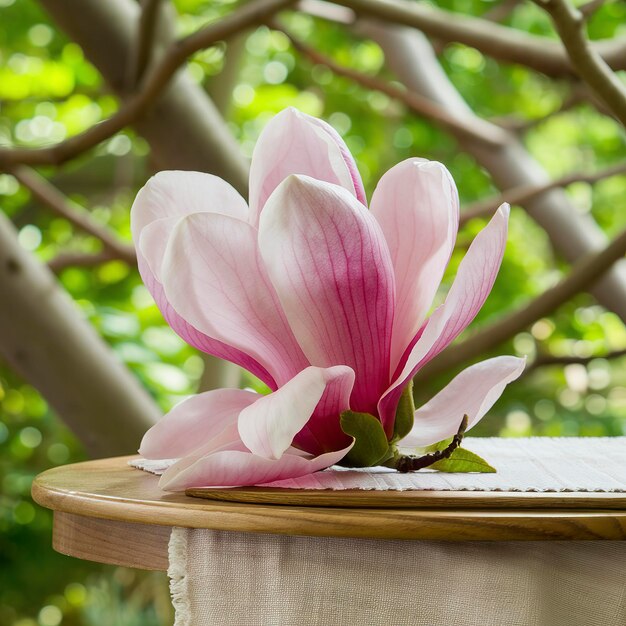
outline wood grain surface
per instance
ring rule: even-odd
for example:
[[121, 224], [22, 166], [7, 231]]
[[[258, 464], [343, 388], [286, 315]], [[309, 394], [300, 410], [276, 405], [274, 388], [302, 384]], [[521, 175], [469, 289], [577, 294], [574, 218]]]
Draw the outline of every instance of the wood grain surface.
[[626, 493], [581, 492], [548, 492], [458, 491], [408, 490], [404, 491], [346, 490], [341, 491], [288, 489], [261, 487], [239, 487], [226, 489], [208, 488], [189, 488], [185, 493], [189, 496], [221, 501], [254, 504], [270, 504], [296, 506], [317, 506], [347, 508], [414, 508], [465, 509], [477, 508], [492, 509], [526, 509], [535, 508], [582, 509], [588, 510], [599, 509], [626, 510]]
[[53, 547], [57, 552], [82, 559], [142, 569], [167, 571], [168, 565], [168, 544], [172, 527], [112, 521], [57, 511], [54, 515], [53, 538]]
[[[55, 511], [55, 547], [60, 551], [81, 558], [141, 567], [161, 569], [167, 562], [167, 537], [172, 526], [233, 531], [313, 536], [463, 541], [558, 540], [626, 540], [626, 507], [623, 494], [573, 493], [550, 494], [489, 492], [372, 492], [358, 493], [326, 492], [313, 494], [318, 501], [314, 504], [309, 494], [281, 494], [291, 499], [290, 503], [276, 504], [273, 489], [261, 497], [257, 489], [219, 490], [219, 500], [194, 498], [181, 494], [165, 493], [158, 488], [158, 477], [129, 467], [129, 456], [58, 467], [38, 475], [33, 485], [33, 497], [38, 503]], [[252, 491], [254, 502], [240, 501]]]

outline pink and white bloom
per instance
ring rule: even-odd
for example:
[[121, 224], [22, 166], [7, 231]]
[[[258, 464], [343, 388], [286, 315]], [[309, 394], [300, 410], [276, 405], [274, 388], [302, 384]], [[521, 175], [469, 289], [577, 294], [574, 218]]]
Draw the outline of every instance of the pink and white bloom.
[[[163, 476], [160, 484], [171, 491], [193, 486], [253, 485], [305, 475], [339, 462], [352, 447], [352, 439], [341, 430], [339, 415], [346, 409], [375, 415], [391, 439], [399, 397], [415, 373], [450, 344], [476, 316], [492, 287], [501, 263], [507, 235], [508, 205], [501, 206], [470, 247], [443, 304], [428, 315], [451, 254], [458, 229], [459, 209], [456, 187], [447, 169], [440, 163], [414, 158], [396, 165], [380, 179], [368, 208], [358, 169], [344, 142], [328, 124], [289, 108], [269, 122], [258, 141], [251, 163], [249, 206], [231, 186], [216, 176], [193, 172], [160, 172], [140, 191], [132, 208], [131, 221], [141, 275], [170, 326], [192, 346], [245, 367], [273, 390], [266, 397], [246, 390], [222, 389], [199, 394], [178, 405], [145, 435], [139, 453], [150, 459], [179, 458]], [[398, 446], [424, 446], [454, 435], [465, 413], [471, 427], [489, 410], [507, 384], [522, 374], [524, 360], [504, 355], [468, 367], [416, 413], [412, 431]]]

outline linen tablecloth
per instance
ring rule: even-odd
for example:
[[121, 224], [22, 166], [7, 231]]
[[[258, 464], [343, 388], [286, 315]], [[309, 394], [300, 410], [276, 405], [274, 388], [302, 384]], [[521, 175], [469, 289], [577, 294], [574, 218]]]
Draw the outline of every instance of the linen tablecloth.
[[[174, 528], [170, 542], [170, 576], [177, 626], [203, 626], [227, 624], [238, 626], [384, 626], [626, 626], [626, 542], [445, 542], [296, 537]], [[592, 438], [465, 439], [463, 446], [483, 456], [499, 471], [495, 474], [445, 474], [427, 470], [404, 475], [382, 468], [354, 471], [336, 467], [309, 477], [272, 483], [273, 487], [320, 489], [430, 489], [434, 490], [626, 492], [626, 437]], [[133, 463], [158, 474], [170, 463]]]
[[626, 622], [626, 542], [444, 542], [295, 537], [174, 528], [170, 542], [170, 579], [176, 614], [176, 626], [470, 626], [624, 626]]

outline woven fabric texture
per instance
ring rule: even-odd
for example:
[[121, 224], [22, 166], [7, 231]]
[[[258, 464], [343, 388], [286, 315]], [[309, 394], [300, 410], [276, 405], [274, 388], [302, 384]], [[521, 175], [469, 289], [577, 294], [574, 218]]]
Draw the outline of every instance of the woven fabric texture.
[[[626, 492], [626, 437], [602, 438], [549, 438], [536, 437], [514, 439], [492, 438], [467, 438], [462, 445], [481, 456], [497, 469], [497, 473], [485, 474], [470, 473], [448, 474], [427, 470], [402, 475], [386, 468], [369, 468], [361, 470], [352, 470], [336, 467], [308, 476], [269, 483], [267, 486], [300, 489], [427, 490], [528, 491], [558, 492], [573, 491]], [[160, 475], [172, 461], [148, 461], [140, 459], [130, 463], [137, 467]]]
[[170, 576], [178, 626], [445, 626], [624, 626], [626, 622], [626, 542], [503, 542], [499, 543], [406, 541], [294, 537], [175, 528], [170, 543]]

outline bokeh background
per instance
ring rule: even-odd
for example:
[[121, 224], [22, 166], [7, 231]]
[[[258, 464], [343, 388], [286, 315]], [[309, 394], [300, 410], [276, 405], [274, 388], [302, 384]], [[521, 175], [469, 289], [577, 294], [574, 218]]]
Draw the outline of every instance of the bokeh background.
[[[51, 549], [51, 513], [36, 506], [29, 497], [33, 476], [47, 468], [89, 458], [82, 444], [30, 382], [0, 360], [0, 624], [19, 626], [95, 625], [143, 626], [169, 623], [172, 618], [166, 576], [83, 562], [56, 554]], [[357, 159], [369, 195], [381, 173], [397, 162], [414, 155], [439, 160], [450, 169], [458, 185], [463, 207], [499, 192], [487, 170], [444, 129], [410, 110], [404, 103], [340, 75], [297, 51], [284, 33], [262, 26], [195, 54], [185, 69], [191, 80], [212, 96], [245, 158], [250, 156], [260, 131], [273, 114], [290, 105], [331, 122]], [[88, 260], [102, 251], [102, 242], [53, 212], [7, 171], [0, 173], [0, 207], [15, 226], [20, 245], [50, 267], [79, 310], [164, 411], [201, 386], [204, 359], [167, 328], [131, 261], [116, 259]], [[626, 360], [618, 354], [626, 348], [626, 330], [619, 316], [584, 291], [496, 348], [495, 353], [550, 357], [555, 363], [531, 368], [528, 374], [507, 389], [499, 402], [471, 435], [485, 436], [617, 436], [626, 434]], [[461, 43], [435, 44], [440, 62], [455, 87], [478, 115], [516, 135], [527, 152], [555, 179], [573, 172], [594, 172], [626, 160], [623, 128], [570, 76], [553, 78], [518, 64], [503, 63]], [[120, 103], [87, 55], [34, 0], [0, 0], [0, 146], [40, 147], [59, 142], [112, 115]], [[128, 128], [60, 167], [40, 167], [38, 172], [95, 221], [129, 243], [129, 208], [138, 189], [160, 165], [143, 136]], [[493, 292], [473, 326], [484, 327], [551, 288], [571, 267], [553, 248], [545, 231], [519, 206], [513, 207], [507, 252]], [[285, 12], [280, 18], [294, 36], [341, 65], [398, 86], [380, 45], [347, 26], [302, 13]], [[610, 240], [626, 227], [626, 178], [622, 173], [594, 183], [576, 182], [565, 189], [573, 213], [592, 217]], [[465, 15], [484, 16], [521, 31], [556, 38], [548, 16], [531, 2], [490, 2], [475, 0], [446, 0], [436, 5]], [[174, 0], [169, 23], [181, 37], [242, 5], [229, 0]], [[591, 38], [610, 38], [626, 34], [626, 4], [608, 3], [595, 14], [588, 27]], [[467, 247], [488, 218], [476, 218], [463, 225], [444, 283], [448, 286]], [[425, 397], [448, 381], [455, 371], [444, 372], [417, 386], [417, 396]]]

